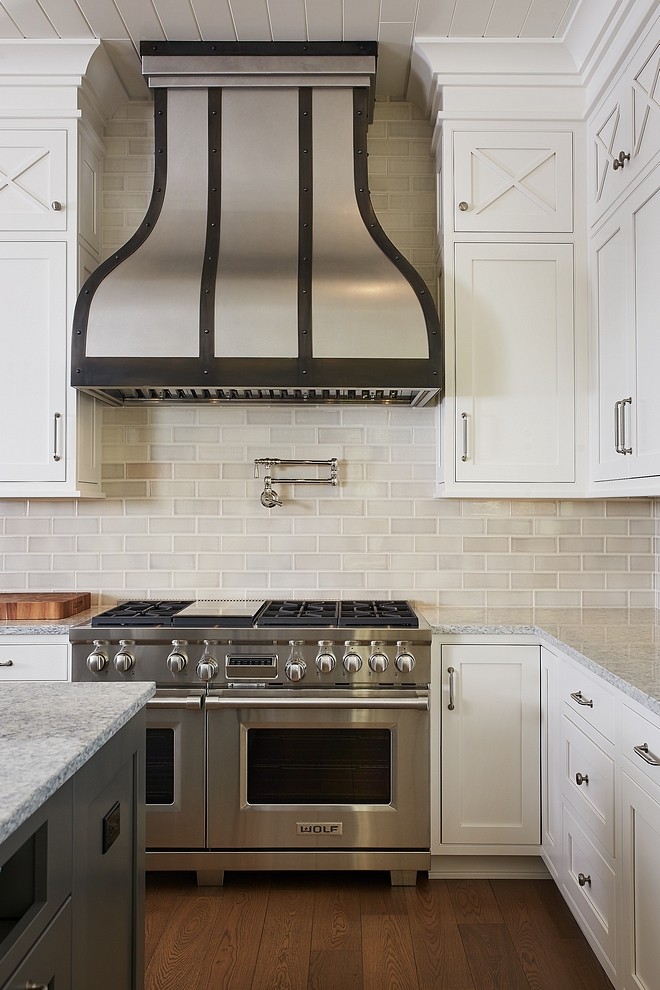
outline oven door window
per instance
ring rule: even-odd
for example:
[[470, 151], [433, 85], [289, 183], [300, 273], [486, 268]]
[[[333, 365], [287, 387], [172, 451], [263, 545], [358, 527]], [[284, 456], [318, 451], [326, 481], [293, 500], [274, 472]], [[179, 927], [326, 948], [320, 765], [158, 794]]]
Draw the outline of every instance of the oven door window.
[[147, 728], [146, 737], [146, 805], [156, 804], [161, 805], [174, 803], [175, 780], [175, 734], [174, 728], [161, 727], [157, 728]]
[[247, 731], [247, 799], [249, 804], [373, 805], [391, 803], [392, 757], [391, 731], [387, 729], [333, 729], [296, 728], [268, 729], [254, 728]]

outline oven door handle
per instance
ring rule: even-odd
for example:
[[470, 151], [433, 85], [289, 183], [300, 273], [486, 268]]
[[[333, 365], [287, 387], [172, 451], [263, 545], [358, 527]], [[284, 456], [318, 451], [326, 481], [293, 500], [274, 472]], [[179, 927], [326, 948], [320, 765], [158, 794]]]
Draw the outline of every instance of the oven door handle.
[[154, 697], [147, 702], [147, 709], [175, 709], [199, 710], [202, 706], [202, 696], [196, 695], [182, 697], [171, 696], [159, 697]]
[[340, 698], [334, 697], [326, 698], [251, 698], [244, 696], [233, 698], [208, 696], [205, 703], [206, 710], [217, 710], [225, 708], [238, 709], [277, 709], [281, 708], [300, 709], [404, 709], [429, 710], [429, 700], [426, 696], [410, 698]]

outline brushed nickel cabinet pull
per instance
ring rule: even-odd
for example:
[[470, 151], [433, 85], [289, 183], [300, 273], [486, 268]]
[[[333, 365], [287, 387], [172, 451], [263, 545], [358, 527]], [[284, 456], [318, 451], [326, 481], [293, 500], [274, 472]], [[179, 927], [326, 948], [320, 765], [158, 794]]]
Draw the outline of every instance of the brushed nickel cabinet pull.
[[641, 744], [643, 745], [634, 746], [634, 752], [648, 764], [654, 766], [660, 766], [660, 759], [650, 751], [647, 743]]
[[461, 414], [462, 424], [462, 461], [464, 462], [468, 460], [468, 414], [464, 412]]
[[584, 775], [578, 772], [575, 777], [577, 785], [580, 787], [583, 783], [589, 785], [589, 775]]
[[449, 680], [449, 700], [448, 709], [453, 711], [455, 708], [455, 684], [454, 680], [455, 670], [452, 666], [448, 668]]
[[10, 659], [9, 660], [0, 662], [0, 667], [10, 667], [14, 665], [14, 661]]
[[54, 424], [53, 447], [53, 458], [56, 462], [61, 460], [61, 457], [59, 453], [59, 432], [58, 428], [61, 415], [59, 412], [54, 412]]
[[633, 453], [632, 447], [626, 447], [626, 427], [625, 406], [628, 404], [632, 405], [632, 396], [619, 401], [620, 403], [621, 431], [620, 437], [621, 443], [621, 448], [620, 452], [624, 455]]
[[614, 427], [615, 433], [614, 438], [615, 448], [616, 452], [620, 454], [623, 453], [621, 446], [621, 418], [620, 414], [621, 406], [621, 400], [617, 400], [614, 405]]
[[583, 873], [578, 873], [578, 884], [582, 887], [588, 884], [591, 887], [591, 879], [590, 875], [585, 876]]
[[593, 708], [594, 707], [593, 700], [587, 699], [583, 696], [581, 690], [570, 694], [571, 698], [576, 701], [579, 705], [586, 706]]
[[51, 207], [54, 212], [60, 212], [62, 209], [62, 203], [58, 201], [54, 201], [51, 203]]
[[626, 161], [630, 161], [630, 153], [627, 154], [620, 150], [618, 157], [612, 161], [612, 166], [614, 170], [623, 169]]
[[461, 212], [466, 212], [469, 208], [468, 203], [464, 201], [460, 201], [458, 205]]

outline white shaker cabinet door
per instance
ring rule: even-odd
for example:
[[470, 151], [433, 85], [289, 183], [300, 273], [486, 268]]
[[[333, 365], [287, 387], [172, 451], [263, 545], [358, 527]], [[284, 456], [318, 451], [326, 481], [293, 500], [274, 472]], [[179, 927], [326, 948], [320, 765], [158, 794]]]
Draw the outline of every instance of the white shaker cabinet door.
[[594, 319], [596, 391], [598, 407], [593, 426], [594, 438], [594, 452], [593, 475], [595, 481], [622, 479], [628, 476], [629, 457], [623, 453], [622, 430], [632, 399], [629, 382], [630, 317], [632, 304], [629, 270], [630, 239], [628, 219], [621, 208], [601, 231], [594, 243], [592, 301]]
[[67, 227], [67, 133], [64, 129], [42, 130], [0, 129], [0, 231], [64, 231]]
[[442, 843], [515, 844], [540, 844], [540, 648], [536, 646], [453, 645], [442, 647]]
[[572, 190], [572, 134], [568, 132], [503, 131], [467, 132], [456, 131], [454, 135], [454, 228], [456, 232], [570, 232], [573, 228]]
[[623, 987], [627, 990], [660, 990], [660, 855], [660, 804], [624, 771], [622, 777], [623, 817], [623, 900], [621, 912], [624, 948], [624, 960]]
[[460, 482], [529, 483], [574, 482], [574, 389], [573, 247], [569, 244], [458, 243], [455, 248], [456, 444], [455, 480]]
[[0, 297], [3, 306], [0, 318], [1, 387], [0, 394], [0, 420], [2, 424], [0, 450], [0, 482], [60, 481], [65, 479], [66, 367], [66, 243], [0, 242]]

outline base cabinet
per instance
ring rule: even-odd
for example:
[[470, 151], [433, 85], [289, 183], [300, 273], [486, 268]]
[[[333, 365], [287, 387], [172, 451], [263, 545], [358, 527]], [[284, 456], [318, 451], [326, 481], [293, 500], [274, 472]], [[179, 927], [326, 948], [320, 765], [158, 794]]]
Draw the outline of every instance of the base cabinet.
[[621, 917], [624, 928], [624, 971], [622, 984], [623, 990], [660, 990], [660, 788], [643, 787], [624, 771], [622, 775], [623, 822], [622, 830], [623, 898]]
[[539, 749], [540, 727], [540, 647], [534, 646], [447, 645], [442, 647], [442, 843], [502, 844], [511, 845], [540, 844], [540, 772]]
[[144, 983], [144, 746], [146, 719], [144, 709], [132, 718], [91, 759], [0, 846], [0, 990], [142, 990]]

